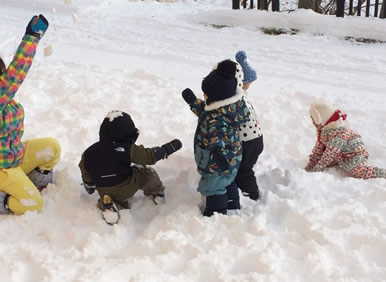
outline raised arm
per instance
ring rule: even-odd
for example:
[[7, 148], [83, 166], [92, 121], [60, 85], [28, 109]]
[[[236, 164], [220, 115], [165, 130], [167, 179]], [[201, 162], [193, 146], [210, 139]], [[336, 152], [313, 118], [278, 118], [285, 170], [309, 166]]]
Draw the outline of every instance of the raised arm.
[[166, 159], [170, 155], [182, 148], [182, 142], [177, 139], [173, 140], [159, 147], [150, 148], [146, 148], [142, 145], [138, 145], [132, 144], [130, 151], [131, 157], [131, 161], [136, 164], [145, 165], [151, 165], [162, 159]]
[[200, 115], [204, 110], [205, 106], [205, 102], [203, 100], [199, 99], [196, 98], [196, 96], [191, 89], [187, 88], [182, 92], [182, 94], [183, 98], [190, 107], [190, 108], [195, 115], [200, 116]]
[[38, 42], [45, 32], [48, 27], [48, 21], [41, 15], [39, 16], [34, 16], [27, 26], [26, 33], [23, 38], [8, 69], [0, 76], [0, 111], [2, 111], [7, 104], [12, 100], [26, 76], [30, 68], [35, 55]]

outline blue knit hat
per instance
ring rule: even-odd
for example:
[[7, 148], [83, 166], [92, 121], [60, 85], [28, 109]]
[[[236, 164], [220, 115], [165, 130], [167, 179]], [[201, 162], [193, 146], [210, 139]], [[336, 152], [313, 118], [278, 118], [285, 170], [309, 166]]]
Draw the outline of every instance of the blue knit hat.
[[241, 66], [243, 70], [244, 73], [244, 77], [243, 82], [246, 83], [250, 83], [256, 80], [257, 79], [257, 75], [255, 70], [248, 62], [246, 52], [241, 50], [242, 51], [238, 51], [235, 56], [236, 60]]

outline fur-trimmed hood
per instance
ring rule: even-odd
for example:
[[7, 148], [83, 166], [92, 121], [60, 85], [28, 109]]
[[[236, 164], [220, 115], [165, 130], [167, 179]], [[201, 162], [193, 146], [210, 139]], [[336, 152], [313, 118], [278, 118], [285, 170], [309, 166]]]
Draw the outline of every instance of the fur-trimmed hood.
[[217, 101], [205, 106], [205, 111], [210, 111], [229, 105], [235, 103], [243, 98], [243, 97], [242, 93], [237, 93], [236, 95], [226, 99], [219, 101]]

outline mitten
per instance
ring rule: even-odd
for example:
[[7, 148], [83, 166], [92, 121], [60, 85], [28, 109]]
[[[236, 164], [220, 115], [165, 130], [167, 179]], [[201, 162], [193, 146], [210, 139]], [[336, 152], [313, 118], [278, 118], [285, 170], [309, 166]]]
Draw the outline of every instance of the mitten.
[[92, 194], [94, 193], [97, 187], [95, 186], [97, 185], [91, 184], [83, 183], [83, 185], [87, 193], [91, 195]]
[[31, 35], [40, 38], [38, 39], [42, 38], [48, 28], [49, 24], [47, 20], [44, 16], [40, 14], [39, 16], [33, 16], [26, 28], [26, 30], [25, 34], [27, 35]]
[[196, 97], [192, 90], [188, 88], [184, 89], [186, 90], [183, 90], [182, 94], [183, 98], [186, 102], [187, 103], [190, 105], [194, 103], [197, 98]]
[[220, 168], [223, 171], [227, 170], [229, 167], [229, 165], [227, 160], [223, 154], [219, 149], [214, 149], [216, 150], [211, 151], [212, 158], [215, 162]]
[[182, 142], [180, 140], [176, 139], [175, 139], [170, 142], [163, 145], [160, 147], [164, 149], [166, 154], [165, 158], [169, 157], [168, 156], [182, 148]]
[[182, 144], [180, 140], [176, 139], [175, 139], [170, 142], [165, 144], [160, 147], [157, 147], [153, 148], [153, 150], [155, 154], [157, 160], [166, 159], [168, 156], [182, 148]]

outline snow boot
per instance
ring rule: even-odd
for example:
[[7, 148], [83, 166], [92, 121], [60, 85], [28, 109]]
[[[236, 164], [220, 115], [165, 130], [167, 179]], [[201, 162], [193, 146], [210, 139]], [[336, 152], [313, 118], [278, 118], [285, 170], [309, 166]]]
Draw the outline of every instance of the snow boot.
[[31, 180], [31, 182], [39, 189], [37, 190], [41, 191], [45, 188], [46, 188], [49, 183], [54, 183], [54, 173], [52, 169], [51, 171], [45, 170], [43, 171], [37, 168], [36, 168], [26, 176]]
[[259, 191], [255, 192], [244, 192], [243, 190], [242, 195], [248, 197], [252, 200], [257, 201], [260, 197]]
[[109, 195], [104, 195], [102, 200], [101, 207], [102, 217], [107, 224], [112, 225], [117, 224], [120, 218], [120, 216], [119, 211], [116, 205]]
[[227, 214], [227, 202], [228, 198], [226, 192], [225, 194], [219, 195], [206, 196], [206, 203], [203, 215], [208, 217], [212, 216], [215, 212], [223, 214]]
[[227, 199], [228, 197], [227, 204], [227, 209], [230, 210], [239, 210], [240, 208], [240, 204], [239, 191], [235, 181], [225, 188], [227, 189]]
[[155, 205], [164, 204], [165, 202], [165, 196], [164, 192], [160, 192], [151, 196], [153, 201]]
[[0, 191], [0, 214], [5, 214], [10, 213], [10, 211], [8, 207], [8, 200], [10, 195], [2, 191]]

